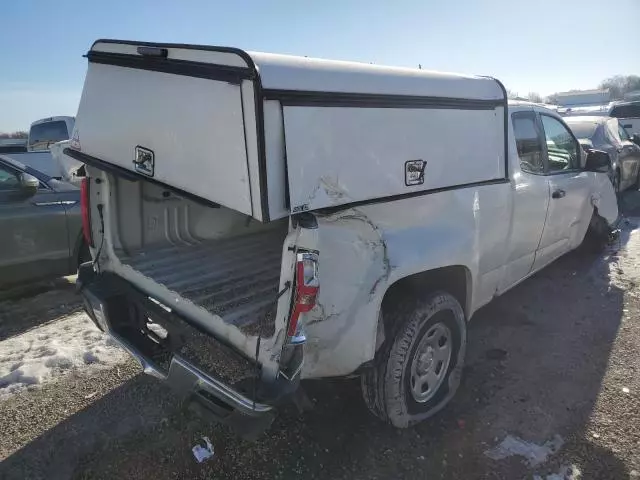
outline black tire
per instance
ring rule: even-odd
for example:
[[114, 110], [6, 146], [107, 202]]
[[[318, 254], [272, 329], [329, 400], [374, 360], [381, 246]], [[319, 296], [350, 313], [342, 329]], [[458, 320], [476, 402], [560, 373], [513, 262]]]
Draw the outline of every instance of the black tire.
[[[424, 300], [413, 302], [400, 302], [394, 311], [384, 313], [387, 325], [398, 325], [395, 336], [385, 341], [376, 357], [375, 365], [362, 375], [361, 382], [364, 400], [370, 410], [378, 417], [399, 428], [405, 428], [424, 420], [441, 410], [455, 394], [460, 382], [466, 347], [466, 321], [464, 311], [454, 296], [442, 291], [429, 294]], [[446, 365], [431, 354], [429, 365], [436, 365], [434, 372], [439, 367], [445, 371], [431, 393], [418, 400], [416, 398], [413, 367], [417, 363], [424, 361], [425, 353], [418, 357], [418, 348], [435, 337], [433, 330], [449, 331], [450, 355]], [[444, 336], [434, 341], [440, 342]], [[417, 395], [425, 395], [419, 391]]]
[[605, 249], [609, 242], [610, 229], [607, 221], [596, 212], [594, 211], [589, 225], [581, 246], [586, 252], [593, 253], [600, 253]]

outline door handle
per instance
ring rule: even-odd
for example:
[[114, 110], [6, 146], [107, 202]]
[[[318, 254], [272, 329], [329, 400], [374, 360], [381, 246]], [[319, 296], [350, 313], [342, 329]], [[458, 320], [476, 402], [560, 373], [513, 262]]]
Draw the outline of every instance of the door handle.
[[566, 193], [564, 190], [560, 189], [556, 190], [552, 193], [552, 198], [554, 199], [558, 199], [563, 197], [567, 194]]
[[622, 126], [625, 128], [630, 128], [628, 129], [632, 128], [632, 124], [627, 124]]

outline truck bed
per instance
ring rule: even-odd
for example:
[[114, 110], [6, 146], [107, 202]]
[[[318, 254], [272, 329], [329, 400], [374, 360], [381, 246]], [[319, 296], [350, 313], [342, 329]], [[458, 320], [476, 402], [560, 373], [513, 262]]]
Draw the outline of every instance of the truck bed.
[[155, 248], [146, 247], [138, 251], [117, 252], [121, 262], [126, 264], [186, 299], [223, 318], [225, 322], [236, 326], [247, 334], [271, 336], [274, 330], [274, 320], [275, 304], [279, 283], [283, 244], [286, 232], [279, 229], [235, 237], [204, 241], [188, 246], [163, 246]]

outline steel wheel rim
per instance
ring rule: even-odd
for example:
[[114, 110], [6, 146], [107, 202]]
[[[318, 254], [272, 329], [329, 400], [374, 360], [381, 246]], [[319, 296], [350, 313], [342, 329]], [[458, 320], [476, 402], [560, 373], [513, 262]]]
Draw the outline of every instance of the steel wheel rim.
[[419, 403], [424, 403], [430, 400], [439, 389], [446, 377], [452, 354], [452, 337], [451, 330], [443, 323], [439, 322], [431, 326], [422, 338], [416, 350], [411, 363], [410, 389], [413, 399]]

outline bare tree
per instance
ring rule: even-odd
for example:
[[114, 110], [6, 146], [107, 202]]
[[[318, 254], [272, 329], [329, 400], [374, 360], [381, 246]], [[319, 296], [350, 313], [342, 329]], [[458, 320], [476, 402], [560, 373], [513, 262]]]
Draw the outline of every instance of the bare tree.
[[537, 103], [543, 103], [543, 98], [539, 93], [535, 92], [529, 92], [528, 96], [527, 94], [527, 99], [532, 102]]
[[546, 103], [553, 104], [557, 104], [558, 102], [558, 97], [557, 93], [553, 93], [555, 94], [548, 95], [545, 99]]
[[604, 89], [609, 89], [612, 100], [618, 100], [623, 99], [625, 94], [636, 90], [640, 90], [640, 76], [632, 75], [617, 75], [604, 80], [599, 84], [599, 88]]
[[507, 88], [506, 90], [507, 94], [507, 98], [511, 99], [515, 99], [518, 97], [518, 93], [512, 90]]
[[0, 138], [7, 139], [14, 139], [12, 138], [19, 139], [28, 138], [28, 132], [24, 131], [17, 131], [9, 133], [9, 132], [4, 133], [0, 132]]

